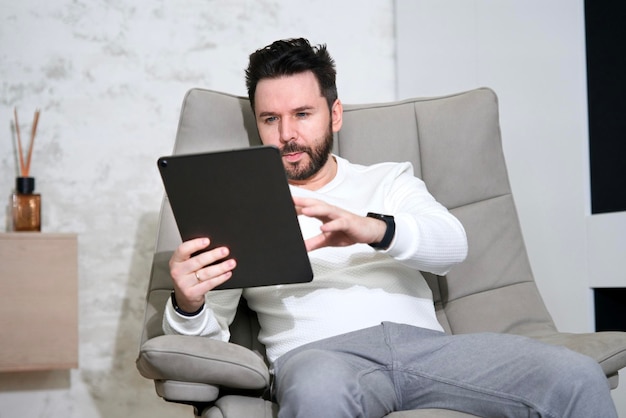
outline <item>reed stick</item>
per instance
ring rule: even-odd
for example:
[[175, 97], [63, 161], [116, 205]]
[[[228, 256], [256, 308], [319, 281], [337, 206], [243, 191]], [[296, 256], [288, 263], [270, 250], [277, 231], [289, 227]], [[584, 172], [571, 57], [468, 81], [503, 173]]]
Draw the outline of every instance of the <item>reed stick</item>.
[[34, 117], [33, 123], [31, 131], [31, 135], [29, 147], [28, 155], [26, 163], [26, 175], [27, 177], [30, 172], [30, 168], [32, 153], [34, 146], [34, 141], [36, 134], [40, 112], [38, 108], [35, 112]]
[[26, 162], [24, 160], [24, 156], [21, 138], [21, 134], [20, 130], [19, 121], [16, 108], [14, 108], [15, 127], [17, 136], [18, 150], [20, 174], [23, 177], [29, 177], [33, 148], [34, 148], [34, 140], [36, 136], [38, 122], [40, 114], [40, 110], [38, 109], [35, 111], [31, 133]]
[[16, 132], [18, 144], [19, 163], [20, 167], [20, 172], [22, 177], [26, 177], [25, 168], [22, 150], [21, 136], [20, 133], [19, 122], [16, 108], [14, 108], [14, 115]]

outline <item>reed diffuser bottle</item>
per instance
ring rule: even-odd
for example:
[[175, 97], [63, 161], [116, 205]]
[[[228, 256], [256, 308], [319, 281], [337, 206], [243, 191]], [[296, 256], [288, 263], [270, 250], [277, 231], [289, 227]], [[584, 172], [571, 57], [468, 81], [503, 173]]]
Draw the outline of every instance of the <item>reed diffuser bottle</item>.
[[11, 197], [12, 208], [13, 228], [14, 231], [41, 231], [41, 195], [34, 193], [35, 185], [35, 181], [34, 177], [29, 176], [30, 170], [31, 160], [40, 112], [37, 109], [34, 116], [29, 145], [26, 158], [23, 152], [19, 121], [16, 108], [14, 109], [15, 125], [17, 140], [18, 161], [21, 175], [16, 178], [16, 185], [15, 192]]
[[34, 193], [35, 181], [34, 177], [16, 177], [16, 190], [12, 197], [13, 231], [41, 231], [41, 195]]

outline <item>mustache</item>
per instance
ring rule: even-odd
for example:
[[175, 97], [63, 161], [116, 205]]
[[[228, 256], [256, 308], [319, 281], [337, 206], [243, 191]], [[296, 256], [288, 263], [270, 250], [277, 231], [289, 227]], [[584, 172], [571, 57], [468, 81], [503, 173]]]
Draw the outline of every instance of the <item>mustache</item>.
[[294, 142], [289, 142], [280, 149], [280, 152], [281, 156], [282, 156], [293, 153], [299, 152], [303, 152], [309, 154], [310, 154], [310, 150], [307, 146], [302, 146]]

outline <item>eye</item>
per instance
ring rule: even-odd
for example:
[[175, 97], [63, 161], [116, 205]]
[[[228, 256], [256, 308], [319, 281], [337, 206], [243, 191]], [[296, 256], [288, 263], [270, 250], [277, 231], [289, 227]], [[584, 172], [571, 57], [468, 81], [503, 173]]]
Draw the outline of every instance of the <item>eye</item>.
[[296, 112], [296, 117], [299, 118], [305, 118], [310, 114], [306, 112], [298, 112], [297, 114]]
[[275, 116], [269, 116], [264, 119], [264, 123], [269, 124], [275, 122], [278, 118]]

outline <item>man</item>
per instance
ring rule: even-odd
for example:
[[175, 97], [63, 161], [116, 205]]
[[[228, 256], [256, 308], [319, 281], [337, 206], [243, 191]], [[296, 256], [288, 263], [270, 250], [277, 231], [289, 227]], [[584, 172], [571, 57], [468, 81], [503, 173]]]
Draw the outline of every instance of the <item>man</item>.
[[175, 293], [166, 308], [163, 325], [166, 333], [199, 335], [226, 340], [239, 298], [245, 296], [250, 307], [257, 312], [261, 326], [259, 340], [265, 344], [275, 378], [272, 394], [279, 404], [281, 417], [381, 417], [393, 411], [421, 408], [443, 408], [464, 411], [480, 416], [616, 417], [605, 376], [594, 360], [565, 349], [544, 345], [523, 337], [491, 334], [449, 336], [445, 334], [436, 319], [430, 291], [419, 270], [443, 274], [466, 257], [467, 247], [465, 232], [459, 221], [432, 197], [407, 163], [385, 163], [367, 167], [353, 164], [331, 153], [333, 136], [342, 126], [342, 105], [336, 94], [334, 62], [324, 46], [313, 47], [304, 39], [278, 41], [253, 53], [246, 73], [248, 92], [262, 142], [279, 147], [315, 275], [312, 283], [236, 290], [211, 291], [229, 278], [236, 264], [224, 247], [191, 256], [208, 245], [210, 237], [188, 241], [180, 245], [169, 262]]

